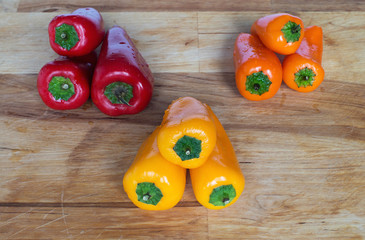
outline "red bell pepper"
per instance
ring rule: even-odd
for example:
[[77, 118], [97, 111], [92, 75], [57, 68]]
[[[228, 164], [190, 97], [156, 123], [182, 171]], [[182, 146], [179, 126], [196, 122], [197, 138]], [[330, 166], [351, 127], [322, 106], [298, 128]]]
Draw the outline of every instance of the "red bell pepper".
[[152, 96], [153, 88], [153, 77], [148, 65], [137, 49], [124, 29], [118, 26], [113, 26], [107, 33], [102, 45], [97, 64], [95, 69], [92, 83], [91, 96], [94, 103], [103, 113], [112, 116], [116, 116], [124, 114], [135, 114], [143, 110], [148, 104]]
[[75, 58], [61, 57], [44, 65], [41, 69], [38, 75], [37, 85], [39, 94], [45, 104], [52, 109], [61, 110], [74, 109], [83, 105], [88, 99], [90, 95], [90, 84], [94, 67], [97, 60], [97, 53], [94, 51], [85, 56]]
[[60, 55], [72, 57], [85, 55], [89, 53], [99, 46], [103, 39], [105, 34], [103, 18], [98, 11], [93, 8], [80, 8], [70, 14], [60, 15], [53, 18], [49, 24], [48, 31], [50, 44], [53, 50]]

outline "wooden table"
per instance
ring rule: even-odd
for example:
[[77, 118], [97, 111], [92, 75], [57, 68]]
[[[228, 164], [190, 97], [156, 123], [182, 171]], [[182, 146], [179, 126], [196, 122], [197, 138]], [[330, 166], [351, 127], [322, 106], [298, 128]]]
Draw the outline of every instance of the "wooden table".
[[[365, 231], [365, 2], [352, 0], [325, 1], [315, 0], [286, 1], [282, 0], [234, 1], [225, 2], [217, 0], [196, 2], [192, 0], [171, 2], [167, 0], [147, 1], [78, 1], [41, 0], [33, 1], [22, 0], [11, 1], [1, 1], [0, 38], [0, 239], [323, 239], [365, 239]], [[223, 124], [235, 148], [246, 182], [244, 193], [234, 205], [220, 211], [208, 210], [196, 202], [189, 178], [182, 201], [174, 208], [161, 212], [141, 211], [131, 203], [122, 187], [122, 176], [132, 162], [141, 142], [160, 124], [164, 111], [171, 101], [182, 96], [192, 96], [210, 105]], [[150, 106], [138, 115], [114, 117], [105, 116], [89, 101], [79, 109], [68, 111], [54, 111], [45, 106], [38, 94], [36, 84], [37, 74], [42, 65], [56, 57], [48, 42], [47, 29], [49, 21], [56, 15], [69, 12], [81, 6], [92, 6], [101, 11], [108, 28], [116, 24], [126, 29], [151, 67], [155, 78], [155, 89]], [[241, 97], [235, 86], [232, 59], [233, 43], [239, 32], [248, 32], [252, 23], [259, 17], [272, 13], [284, 11], [299, 16], [303, 19], [305, 26], [318, 25], [324, 29], [324, 47], [323, 64], [326, 74], [323, 84], [315, 92], [303, 94], [293, 91], [283, 84], [274, 98], [260, 102], [250, 102]]]

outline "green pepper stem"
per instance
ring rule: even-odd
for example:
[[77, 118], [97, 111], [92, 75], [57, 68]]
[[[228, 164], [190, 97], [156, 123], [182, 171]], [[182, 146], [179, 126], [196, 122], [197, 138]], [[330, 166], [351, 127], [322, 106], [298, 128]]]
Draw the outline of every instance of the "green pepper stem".
[[231, 202], [236, 197], [236, 193], [235, 189], [232, 184], [228, 185], [222, 185], [213, 189], [212, 193], [210, 194], [209, 203], [213, 204], [215, 206], [225, 206]]
[[182, 161], [189, 160], [195, 158], [199, 158], [202, 149], [201, 146], [201, 142], [203, 141], [196, 139], [196, 138], [184, 135], [184, 136], [179, 139], [176, 143], [173, 149], [178, 156], [179, 156]]
[[303, 87], [312, 86], [315, 79], [316, 74], [314, 73], [312, 69], [306, 67], [302, 69], [301, 69], [293, 75], [295, 76], [294, 80], [298, 87]]
[[125, 104], [129, 106], [131, 106], [129, 103], [130, 101], [133, 97], [133, 88], [132, 86], [128, 84], [123, 82], [118, 81], [112, 83], [107, 86], [106, 87], [104, 91], [104, 95], [109, 99], [111, 103], [116, 104]]
[[150, 199], [151, 195], [149, 193], [145, 193], [147, 194], [144, 194], [142, 199], [144, 200], [142, 201], [148, 201]]
[[288, 21], [283, 27], [281, 30], [287, 43], [294, 42], [298, 41], [300, 39], [301, 33], [301, 27], [300, 25], [295, 23], [296, 22]]
[[75, 90], [74, 85], [69, 78], [67, 78], [60, 76], [54, 76], [49, 83], [48, 90], [51, 93], [55, 100], [62, 100], [66, 101], [68, 100], [75, 94]]
[[64, 89], [65, 90], [69, 88], [69, 85], [65, 83], [65, 84], [62, 85], [62, 89]]
[[118, 98], [118, 100], [124, 104], [127, 104], [125, 105], [132, 106], [126, 101], [125, 96], [126, 98], [126, 93], [124, 92], [120, 93], [120, 94], [117, 92], [115, 93], [117, 98]]
[[137, 184], [136, 192], [138, 200], [139, 201], [146, 204], [157, 205], [160, 201], [162, 199], [163, 195], [161, 191], [154, 183], [148, 182], [143, 182]]
[[78, 34], [75, 29], [74, 26], [66, 24], [63, 24], [58, 27], [55, 28], [55, 43], [56, 43], [63, 48], [69, 50], [75, 46], [79, 40]]
[[250, 92], [251, 94], [260, 95], [264, 94], [264, 93], [269, 91], [270, 86], [272, 83], [269, 79], [267, 75], [266, 75], [261, 71], [260, 71], [247, 76], [246, 81], [246, 90]]

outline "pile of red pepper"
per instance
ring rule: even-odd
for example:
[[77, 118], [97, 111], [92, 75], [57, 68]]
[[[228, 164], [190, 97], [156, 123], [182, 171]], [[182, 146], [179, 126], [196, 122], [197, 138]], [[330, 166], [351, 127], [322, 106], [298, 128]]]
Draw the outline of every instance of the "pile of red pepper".
[[[283, 80], [288, 87], [300, 92], [309, 92], [315, 90], [322, 82], [324, 78], [324, 71], [321, 65], [323, 48], [323, 35], [321, 27], [317, 26], [311, 26], [304, 29], [302, 20], [298, 17], [284, 13], [280, 13], [261, 17], [252, 25], [251, 34], [245, 33], [240, 33], [236, 40], [234, 50], [234, 61], [236, 72], [236, 84], [239, 91], [246, 99], [257, 101], [268, 99], [274, 96], [278, 91]], [[278, 57], [275, 53], [285, 55], [283, 62], [281, 63]]]
[[[125, 114], [135, 114], [146, 108], [152, 96], [153, 88], [153, 77], [148, 65], [124, 29], [118, 26], [114, 26], [105, 33], [104, 22], [100, 13], [92, 8], [80, 8], [70, 14], [55, 16], [49, 24], [48, 30], [50, 43], [53, 50], [61, 56], [57, 59], [44, 65], [39, 73], [37, 84], [39, 94], [46, 105], [57, 110], [75, 109], [83, 105], [89, 98], [91, 92], [92, 101], [103, 113], [113, 116]], [[102, 43], [99, 58], [95, 50]]]

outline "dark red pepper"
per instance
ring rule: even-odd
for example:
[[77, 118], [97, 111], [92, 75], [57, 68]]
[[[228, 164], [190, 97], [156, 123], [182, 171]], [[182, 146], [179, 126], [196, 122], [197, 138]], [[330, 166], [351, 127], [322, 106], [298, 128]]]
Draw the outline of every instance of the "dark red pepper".
[[92, 84], [91, 96], [94, 103], [102, 112], [108, 115], [115, 116], [126, 114], [135, 114], [143, 110], [148, 104], [152, 96], [153, 88], [153, 77], [148, 65], [137, 49], [124, 29], [118, 26], [113, 26], [107, 33], [102, 45], [96, 68], [95, 69]]
[[97, 53], [94, 51], [85, 56], [75, 58], [61, 57], [44, 65], [38, 75], [37, 85], [39, 94], [45, 104], [52, 109], [61, 110], [74, 109], [83, 105], [88, 99], [90, 95], [90, 85], [93, 71], [97, 58]]
[[49, 25], [48, 29], [50, 45], [54, 51], [60, 55], [72, 57], [85, 55], [89, 53], [99, 46], [103, 39], [105, 34], [103, 18], [98, 11], [93, 8], [80, 8], [70, 14], [60, 15], [53, 18]]

